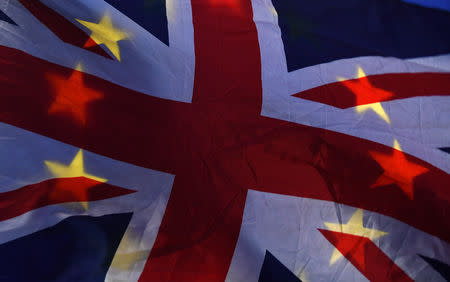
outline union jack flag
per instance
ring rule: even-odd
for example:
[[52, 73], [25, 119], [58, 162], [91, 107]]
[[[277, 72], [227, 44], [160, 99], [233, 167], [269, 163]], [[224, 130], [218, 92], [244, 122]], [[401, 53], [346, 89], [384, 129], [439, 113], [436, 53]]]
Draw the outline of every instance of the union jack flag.
[[424, 281], [450, 281], [450, 54], [450, 5], [448, 1], [403, 0], [300, 0], [0, 0], [0, 157], [0, 269], [0, 281]]

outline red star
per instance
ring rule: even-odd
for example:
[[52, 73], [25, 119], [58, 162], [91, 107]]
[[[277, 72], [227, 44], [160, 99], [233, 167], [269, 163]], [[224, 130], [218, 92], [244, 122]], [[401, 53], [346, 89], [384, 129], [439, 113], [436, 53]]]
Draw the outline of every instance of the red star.
[[376, 152], [369, 152], [372, 156], [379, 164], [383, 168], [384, 172], [376, 181], [371, 187], [375, 187], [384, 186], [392, 184], [399, 186], [406, 195], [412, 200], [414, 197], [414, 178], [428, 171], [428, 169], [413, 162], [408, 160], [403, 152], [394, 148], [393, 155], [388, 155]]
[[77, 70], [74, 70], [70, 77], [66, 78], [60, 75], [48, 74], [48, 80], [52, 86], [55, 94], [54, 99], [48, 110], [49, 115], [57, 113], [62, 114], [69, 114], [78, 122], [83, 125], [86, 124], [87, 114], [87, 104], [95, 100], [103, 98], [102, 94], [88, 87], [86, 87], [83, 81], [83, 73]]

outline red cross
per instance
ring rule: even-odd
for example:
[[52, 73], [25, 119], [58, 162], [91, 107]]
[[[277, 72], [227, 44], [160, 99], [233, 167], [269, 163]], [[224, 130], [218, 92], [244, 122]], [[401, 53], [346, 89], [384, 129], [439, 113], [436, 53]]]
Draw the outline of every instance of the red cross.
[[[246, 195], [248, 189], [333, 201], [381, 213], [396, 218], [450, 242], [450, 225], [444, 216], [448, 209], [450, 180], [448, 174], [408, 154], [407, 159], [429, 170], [414, 179], [414, 200], [409, 199], [400, 189], [387, 186], [370, 189], [372, 185], [384, 171], [368, 152], [391, 154], [393, 149], [373, 142], [337, 133], [261, 116], [262, 94], [260, 53], [250, 0], [219, 3], [208, 0], [192, 0], [196, 60], [194, 89], [192, 103], [176, 102], [153, 97], [130, 90], [89, 75], [84, 75], [85, 87], [99, 91], [104, 95], [103, 99], [92, 101], [87, 106], [86, 124], [77, 123], [70, 115], [47, 115], [54, 95], [45, 74], [52, 73], [70, 75], [72, 70], [34, 58], [19, 51], [3, 47], [0, 50], [0, 83], [0, 120], [109, 157], [145, 167], [174, 174], [175, 178], [171, 194], [157, 238], [141, 278], [142, 281], [218, 281], [225, 279], [239, 233]], [[67, 88], [65, 95], [77, 95]]]

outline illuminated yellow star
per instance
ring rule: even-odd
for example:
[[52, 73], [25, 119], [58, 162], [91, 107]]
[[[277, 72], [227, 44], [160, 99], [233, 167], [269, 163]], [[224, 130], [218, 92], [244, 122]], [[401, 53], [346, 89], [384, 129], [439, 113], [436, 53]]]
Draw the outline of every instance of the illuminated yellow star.
[[[324, 222], [325, 226], [331, 231], [344, 233], [368, 238], [371, 240], [373, 240], [377, 238], [388, 234], [388, 233], [374, 229], [365, 228], [363, 225], [363, 211], [359, 208], [351, 217], [347, 224], [332, 223]], [[331, 257], [330, 261], [330, 265], [333, 265], [336, 261], [342, 257], [342, 255], [336, 247]]]
[[[64, 178], [83, 177], [97, 181], [103, 183], [107, 181], [107, 179], [102, 178], [86, 173], [84, 169], [83, 156], [81, 148], [72, 161], [69, 166], [64, 165], [57, 162], [49, 161], [48, 160], [44, 161], [50, 171], [55, 177], [60, 178]], [[78, 199], [86, 199], [87, 197], [87, 189], [82, 191], [70, 191], [75, 194], [78, 195]], [[88, 205], [86, 201], [82, 200], [81, 204], [86, 211], [88, 209]]]
[[303, 268], [297, 276], [302, 282], [309, 282], [308, 278], [307, 277], [306, 273], [304, 269]]
[[130, 36], [126, 32], [116, 29], [112, 24], [111, 17], [106, 13], [98, 24], [77, 19], [76, 20], [86, 27], [92, 32], [90, 37], [93, 41], [99, 45], [103, 43], [120, 62], [120, 51], [117, 42], [124, 39], [128, 38]]
[[81, 148], [72, 161], [69, 166], [64, 165], [56, 162], [46, 160], [45, 163], [50, 171], [56, 178], [61, 178], [85, 177], [103, 183], [107, 181], [107, 179], [102, 178], [86, 173], [84, 169], [83, 156]]
[[149, 256], [150, 250], [141, 249], [143, 248], [140, 245], [140, 241], [133, 237], [131, 232], [127, 231], [123, 237], [113, 259], [111, 263], [111, 267], [118, 269], [122, 271], [132, 271], [136, 264], [140, 262], [145, 262]]
[[358, 81], [346, 80], [341, 77], [336, 78], [340, 81], [356, 95], [357, 103], [359, 105], [355, 107], [357, 113], [362, 114], [368, 110], [372, 110], [386, 122], [390, 124], [391, 122], [389, 117], [383, 108], [380, 102], [373, 103], [367, 104], [363, 104], [364, 101], [371, 97], [375, 97], [379, 101], [383, 100], [393, 95], [391, 92], [375, 87], [370, 83], [361, 67], [358, 67], [357, 72], [357, 77]]
[[391, 123], [391, 122], [388, 115], [387, 115], [380, 102], [376, 103], [374, 103], [370, 104], [357, 106], [355, 107], [356, 111], [356, 112], [360, 114], [365, 112], [368, 110], [372, 110], [377, 114], [386, 122], [389, 124]]
[[138, 263], [144, 261], [148, 258], [150, 251], [146, 251], [140, 250], [142, 251], [138, 251], [127, 253], [116, 253], [116, 254], [111, 264], [111, 267], [124, 271], [131, 271], [134, 266]]

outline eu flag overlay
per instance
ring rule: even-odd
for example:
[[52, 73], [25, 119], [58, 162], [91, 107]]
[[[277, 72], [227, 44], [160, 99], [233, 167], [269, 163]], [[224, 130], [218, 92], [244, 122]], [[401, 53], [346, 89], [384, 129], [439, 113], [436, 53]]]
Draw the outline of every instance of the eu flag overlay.
[[444, 0], [25, 0], [0, 1], [0, 157], [0, 282], [69, 281], [239, 281], [252, 282], [353, 281], [443, 281], [450, 279], [450, 113], [450, 10]]

